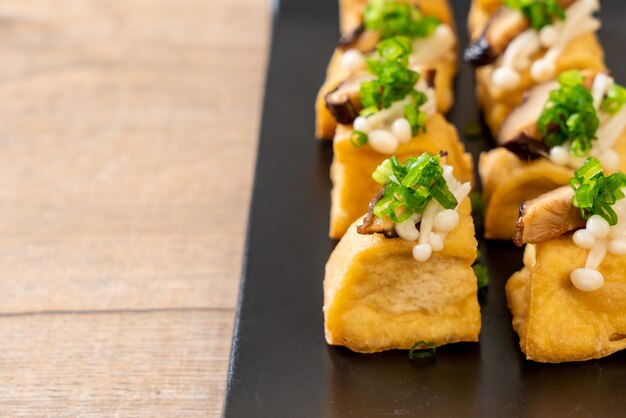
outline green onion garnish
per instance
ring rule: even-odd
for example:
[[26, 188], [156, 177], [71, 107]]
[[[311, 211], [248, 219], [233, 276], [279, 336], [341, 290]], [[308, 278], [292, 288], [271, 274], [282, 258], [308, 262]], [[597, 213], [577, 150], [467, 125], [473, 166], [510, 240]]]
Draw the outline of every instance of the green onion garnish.
[[562, 8], [558, 3], [557, 0], [504, 0], [504, 4], [506, 7], [519, 10], [529, 21], [532, 28], [537, 30], [549, 25], [556, 19], [561, 20], [565, 20], [565, 14]]
[[472, 191], [469, 195], [470, 200], [473, 214], [474, 213], [480, 213], [484, 212], [484, 203], [481, 196], [480, 192], [476, 191]]
[[413, 91], [415, 83], [419, 80], [419, 73], [408, 69], [408, 59], [412, 48], [409, 38], [399, 36], [380, 41], [377, 47], [378, 56], [367, 58], [368, 71], [377, 77], [375, 79], [361, 83], [360, 90], [360, 99], [363, 106], [361, 116], [367, 116], [379, 110], [388, 108], [395, 102], [403, 99]]
[[609, 90], [606, 97], [602, 101], [600, 108], [604, 112], [612, 115], [620, 111], [622, 107], [626, 101], [626, 90], [624, 87], [617, 85], [613, 85]]
[[617, 215], [611, 206], [618, 200], [622, 199], [625, 196], [621, 189], [626, 186], [626, 175], [620, 171], [607, 176], [602, 171], [602, 167], [596, 158], [589, 157], [581, 167], [574, 172], [574, 177], [570, 180], [570, 184], [575, 192], [573, 199], [573, 203], [575, 207], [579, 208], [584, 219], [588, 219], [593, 215], [598, 215], [604, 218], [610, 225], [614, 225], [618, 222]]
[[358, 148], [362, 147], [364, 145], [368, 142], [368, 136], [364, 132], [356, 130], [354, 130], [351, 134], [350, 139], [349, 139], [352, 144], [353, 145]]
[[423, 38], [431, 35], [440, 23], [436, 18], [422, 15], [418, 9], [412, 5], [404, 2], [397, 2], [381, 0], [373, 0], [365, 7], [363, 16], [366, 29], [375, 30], [380, 34], [381, 38], [385, 38], [398, 35], [407, 36], [413, 38]]
[[434, 357], [436, 354], [436, 346], [434, 343], [421, 340], [415, 343], [411, 348], [408, 353], [409, 359], [418, 359]]
[[488, 269], [481, 265], [478, 261], [471, 266], [476, 276], [477, 280], [478, 289], [480, 289], [488, 286], [489, 282], [489, 276]]
[[360, 113], [362, 117], [367, 117], [383, 109], [389, 108], [392, 104], [408, 97], [410, 102], [404, 108], [404, 115], [411, 125], [412, 134], [416, 135], [420, 132], [425, 131], [426, 114], [419, 109], [427, 101], [427, 97], [424, 93], [416, 91], [414, 87], [420, 77], [420, 74], [408, 68], [408, 58], [412, 51], [411, 40], [405, 36], [396, 36], [380, 41], [377, 46], [377, 56], [367, 58], [367, 64], [369, 72], [376, 76], [373, 80], [362, 82], [360, 86], [360, 100], [363, 108]]
[[571, 151], [576, 156], [583, 156], [588, 154], [592, 147], [592, 141], [596, 140], [596, 132], [599, 126], [599, 120], [593, 105], [593, 98], [590, 92], [583, 86], [584, 76], [578, 70], [563, 72], [559, 77], [560, 88], [550, 92], [549, 98], [537, 122], [537, 128], [549, 147], [561, 145], [567, 141], [571, 141]]
[[394, 155], [380, 164], [372, 176], [375, 181], [386, 186], [382, 197], [374, 207], [373, 214], [380, 218], [387, 218], [397, 223], [402, 222], [414, 214], [424, 212], [426, 206], [433, 198], [446, 209], [453, 209], [459, 204], [451, 192], [443, 176], [443, 170], [439, 156], [432, 156], [425, 152], [419, 158], [409, 158], [405, 164], [400, 164]]

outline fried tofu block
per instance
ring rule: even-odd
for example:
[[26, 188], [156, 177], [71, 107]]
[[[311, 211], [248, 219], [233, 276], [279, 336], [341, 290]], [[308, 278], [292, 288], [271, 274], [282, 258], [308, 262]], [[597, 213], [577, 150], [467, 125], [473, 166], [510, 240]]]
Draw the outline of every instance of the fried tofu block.
[[485, 233], [485, 238], [509, 240], [513, 237], [521, 203], [536, 197], [568, 183], [573, 173], [572, 169], [554, 164], [548, 160], [543, 158], [530, 162], [521, 161], [516, 155], [504, 148], [497, 148], [481, 155], [479, 162], [479, 171], [483, 187], [483, 199], [485, 203], [484, 223]]
[[447, 238], [443, 250], [435, 253], [425, 262], [417, 262], [412, 256], [412, 248], [415, 243], [398, 238], [388, 238], [381, 234], [369, 235], [358, 235], [356, 229], [357, 221], [338, 244], [327, 263], [324, 284], [324, 312], [326, 341], [332, 345], [343, 345], [354, 351], [368, 353], [392, 349], [409, 349], [416, 342], [422, 340], [440, 345], [463, 341], [478, 341], [481, 325], [479, 304], [477, 298], [477, 280], [471, 267], [476, 257], [477, 243], [475, 237], [469, 201], [466, 197], [459, 208], [460, 224]]
[[470, 11], [468, 17], [468, 31], [472, 39], [476, 39], [481, 33], [485, 27], [490, 17], [497, 12], [499, 8], [503, 5], [503, 0], [473, 0], [471, 4]]
[[[518, 217], [520, 205], [525, 201], [533, 199], [560, 186], [567, 185], [573, 174], [573, 169], [555, 164], [546, 159], [542, 158], [530, 162], [522, 161], [514, 154], [504, 148], [497, 148], [482, 154], [479, 160], [479, 172], [483, 188], [482, 198], [485, 203], [484, 225], [486, 238], [510, 240], [515, 232], [515, 225]], [[626, 132], [625, 130], [612, 148], [620, 155], [620, 171], [626, 171]]]
[[[523, 101], [525, 92], [537, 84], [530, 76], [530, 70], [522, 71], [520, 85], [514, 90], [505, 90], [495, 87], [491, 80], [494, 67], [490, 65], [476, 69], [476, 92], [483, 111], [485, 120], [493, 135], [496, 136], [502, 124], [511, 111]], [[556, 73], [559, 74], [565, 71], [575, 69], [583, 70], [587, 69], [600, 71], [605, 68], [604, 63], [604, 54], [597, 37], [594, 33], [587, 33], [572, 40], [563, 51], [556, 61]], [[539, 54], [536, 59], [540, 58], [544, 54]]]
[[[334, 90], [351, 76], [350, 72], [343, 67], [341, 63], [344, 52], [341, 48], [337, 48], [334, 52], [327, 69], [325, 81], [318, 93], [315, 104], [316, 114], [316, 137], [320, 139], [332, 139], [337, 126], [337, 122], [326, 106], [326, 95]], [[422, 71], [427, 69], [436, 71], [434, 80], [435, 94], [438, 110], [444, 113], [450, 110], [454, 101], [453, 85], [457, 70], [457, 60], [456, 47], [446, 55], [434, 62], [424, 63]], [[362, 23], [362, 12], [369, 1], [363, 0], [342, 0], [340, 4], [342, 27], [342, 33], [349, 32]], [[410, 3], [417, 4], [424, 15], [437, 17], [443, 23], [454, 29], [454, 24], [450, 7], [446, 0], [415, 0]]]
[[[331, 167], [331, 178], [333, 182], [333, 188], [331, 194], [331, 217], [329, 234], [331, 238], [341, 238], [351, 224], [360, 216], [372, 197], [380, 187], [371, 177], [377, 166], [389, 156], [375, 152], [368, 143], [360, 148], [356, 148], [349, 140], [351, 129], [340, 125], [334, 141], [334, 157]], [[435, 154], [444, 151], [448, 152], [446, 163], [454, 167], [454, 175], [462, 182], [472, 182], [473, 176], [471, 155], [466, 153], [455, 128], [440, 114], [434, 114], [427, 122], [426, 131], [405, 144], [401, 144], [395, 154], [401, 163], [411, 156], [420, 155], [425, 152]]]
[[[339, 0], [340, 14], [340, 27], [341, 33], [346, 33], [352, 30], [362, 22], [362, 18], [363, 10], [370, 0]], [[424, 14], [429, 16], [433, 16], [437, 18], [442, 22], [454, 27], [453, 13], [448, 0], [393, 0], [395, 1], [411, 3], [417, 5]]]
[[[320, 89], [317, 96], [315, 105], [316, 111], [316, 137], [320, 139], [331, 139], [335, 133], [337, 126], [337, 122], [326, 106], [325, 96], [332, 91], [349, 76], [349, 72], [342, 67], [341, 60], [344, 53], [341, 49], [336, 49], [331, 59], [327, 72], [326, 80]], [[451, 59], [440, 61], [433, 65], [428, 67], [436, 70], [434, 81], [435, 96], [438, 110], [445, 113], [452, 107], [454, 98], [453, 85], [457, 70], [457, 64], [456, 55], [454, 54]]]
[[562, 237], [526, 246], [523, 269], [512, 276], [506, 286], [508, 305], [513, 317], [513, 327], [519, 335], [521, 349], [529, 360], [552, 363], [587, 360], [604, 357], [626, 347], [626, 258], [608, 254], [599, 268], [605, 279], [605, 283], [598, 291], [584, 292], [575, 288], [570, 279], [570, 274], [574, 266], [583, 265], [588, 251], [578, 247], [573, 243], [571, 233]]
[[[523, 101], [525, 92], [537, 84], [530, 75], [530, 67], [519, 73], [521, 79], [519, 84], [515, 89], [509, 90], [498, 88], [492, 83], [492, 75], [496, 65], [500, 64], [502, 57], [501, 53], [495, 64], [481, 66], [476, 69], [476, 93], [480, 104], [483, 110], [485, 120], [493, 135], [497, 136], [500, 127], [510, 112]], [[502, 21], [501, 17], [506, 15], [502, 0], [473, 0], [468, 20], [468, 30], [473, 41], [486, 37], [497, 44], [498, 40], [505, 43], [497, 49], [508, 48], [509, 42], [504, 40], [509, 35], [516, 37], [524, 27], [515, 25], [508, 30], [500, 29], [493, 31], [488, 29], [497, 27], [493, 20]], [[570, 41], [560, 53], [556, 61], [556, 74], [575, 69], [582, 70], [601, 70], [605, 68], [603, 51], [595, 32], [586, 32]], [[530, 57], [531, 63], [541, 59], [545, 54], [545, 50]], [[559, 0], [562, 5], [572, 4], [572, 0]]]

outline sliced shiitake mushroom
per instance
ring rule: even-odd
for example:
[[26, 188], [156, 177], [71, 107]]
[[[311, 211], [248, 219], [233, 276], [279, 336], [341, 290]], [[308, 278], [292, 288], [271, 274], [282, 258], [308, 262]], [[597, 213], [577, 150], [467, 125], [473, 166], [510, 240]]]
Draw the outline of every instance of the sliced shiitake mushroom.
[[435, 88], [435, 81], [437, 70], [434, 68], [426, 68], [421, 71], [421, 77], [422, 75], [424, 81], [429, 88]]
[[358, 99], [360, 90], [360, 86], [362, 82], [372, 78], [370, 74], [358, 74], [350, 77], [339, 85], [334, 89], [325, 95], [326, 106], [329, 111], [337, 122], [341, 124], [351, 124], [358, 115], [361, 107], [360, 103]]
[[501, 7], [489, 20], [484, 30], [478, 39], [471, 43], [466, 49], [464, 53], [464, 60], [474, 67], [478, 67], [492, 64], [504, 51], [510, 42], [522, 32], [528, 28], [529, 24], [528, 22], [519, 11], [505, 7]]
[[[479, 67], [491, 64], [503, 53], [511, 42], [515, 38], [529, 27], [529, 22], [518, 10], [512, 9], [502, 6], [488, 21], [480, 37], [470, 44], [466, 49], [464, 53], [464, 60], [474, 67]], [[575, 0], [558, 0], [559, 5], [563, 8], [568, 8]]]
[[526, 161], [531, 161], [541, 157], [549, 157], [550, 148], [540, 139], [530, 136], [524, 132], [520, 132], [517, 136], [506, 142], [503, 147], [512, 152], [519, 158]]
[[345, 34], [339, 39], [338, 48], [343, 51], [350, 49], [355, 49], [363, 53], [370, 53], [375, 51], [377, 43], [380, 39], [378, 32], [370, 30], [366, 30], [364, 24], [362, 23], [351, 31]]
[[368, 205], [368, 211], [366, 216], [364, 217], [362, 225], [357, 226], [357, 233], [365, 235], [379, 233], [381, 233], [390, 238], [396, 237], [398, 236], [395, 231], [394, 224], [391, 220], [378, 218], [374, 214], [374, 208], [378, 202], [382, 199], [385, 189], [383, 186], [375, 195]]
[[552, 90], [556, 89], [560, 86], [557, 81], [552, 81], [537, 85], [527, 91], [523, 102], [514, 109], [506, 118], [500, 129], [497, 139], [498, 145], [504, 145], [508, 142], [517, 139], [519, 139], [521, 133], [531, 138], [538, 138], [536, 127], [537, 122], [549, 98], [549, 95]]
[[574, 195], [573, 189], [568, 186], [564, 186], [525, 202], [520, 207], [520, 215], [517, 222], [514, 243], [519, 246], [528, 243], [534, 244], [546, 240], [558, 237], [568, 232], [584, 226], [585, 222], [581, 215], [580, 210], [573, 205], [572, 199]]
[[[496, 139], [498, 144], [503, 146], [516, 154], [521, 158], [527, 160], [531, 160], [548, 154], [549, 150], [543, 143], [540, 135], [537, 130], [537, 122], [549, 98], [550, 92], [559, 88], [559, 84], [556, 80], [536, 85], [526, 92], [522, 103], [515, 108], [507, 117], [503, 123]], [[583, 85], [586, 89], [591, 89], [595, 78], [598, 72], [593, 70], [586, 70], [582, 72], [585, 77]]]

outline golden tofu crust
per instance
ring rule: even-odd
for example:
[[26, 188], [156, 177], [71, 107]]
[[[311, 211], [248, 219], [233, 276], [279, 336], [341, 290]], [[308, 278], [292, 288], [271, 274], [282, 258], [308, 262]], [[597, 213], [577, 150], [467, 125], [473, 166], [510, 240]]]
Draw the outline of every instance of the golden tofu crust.
[[[349, 72], [344, 69], [341, 64], [342, 57], [344, 52], [338, 48], [333, 53], [326, 72], [326, 78], [318, 93], [315, 104], [316, 116], [316, 128], [315, 132], [318, 139], [333, 139], [337, 126], [337, 122], [327, 108], [325, 98], [326, 94], [332, 91], [349, 76]], [[428, 68], [436, 69], [434, 84], [437, 109], [444, 114], [451, 109], [454, 101], [453, 86], [458, 67], [456, 50], [449, 59], [441, 60]], [[362, 12], [369, 0], [340, 0], [341, 32], [346, 33], [358, 26], [362, 21]], [[433, 16], [455, 29], [451, 8], [447, 0], [413, 0], [409, 2], [419, 6], [424, 14], [428, 16]]]
[[520, 347], [529, 360], [551, 363], [578, 361], [601, 358], [626, 348], [626, 277], [623, 273], [626, 268], [626, 259], [608, 254], [598, 270], [606, 277], [604, 287], [592, 292], [584, 292], [574, 288], [569, 276], [573, 269], [584, 264], [587, 252], [573, 244], [571, 233], [556, 239], [526, 246], [523, 269], [512, 276], [507, 283], [506, 290], [508, 305], [513, 317], [513, 326], [520, 338]]
[[[482, 154], [479, 160], [479, 172], [483, 188], [483, 199], [485, 203], [485, 216], [484, 220], [485, 234], [486, 239], [499, 239], [510, 240], [514, 236], [516, 222], [518, 218], [520, 205], [525, 201], [530, 200], [559, 187], [569, 184], [569, 180], [573, 175], [573, 169], [554, 164], [547, 159], [541, 158], [530, 162], [522, 161], [511, 152], [503, 148], [497, 148]], [[626, 129], [612, 148], [621, 156], [619, 170], [626, 171]]]
[[[367, 144], [360, 148], [356, 148], [349, 140], [350, 129], [339, 129], [334, 140], [334, 157], [331, 167], [331, 177], [333, 184], [331, 195], [331, 217], [329, 234], [331, 238], [341, 238], [348, 228], [363, 212], [374, 195], [381, 186], [370, 177], [380, 163], [390, 156], [378, 153]], [[444, 151], [448, 152], [447, 163], [453, 167], [455, 177], [463, 182], [473, 182], [473, 167], [471, 155], [465, 152], [463, 145], [459, 140], [457, 132], [453, 125], [449, 124], [441, 114], [435, 114], [428, 120], [426, 132], [419, 135], [407, 143], [400, 146], [394, 155], [403, 163], [410, 157], [418, 156], [425, 152], [435, 154]]]
[[444, 249], [435, 253], [425, 262], [418, 262], [412, 258], [412, 247], [415, 243], [396, 238], [387, 238], [380, 234], [372, 235], [360, 235], [356, 233], [356, 221], [336, 247], [327, 264], [324, 285], [324, 308], [326, 340], [329, 344], [345, 346], [354, 351], [368, 353], [394, 349], [409, 349], [416, 342], [422, 340], [440, 345], [459, 341], [478, 341], [481, 324], [477, 293], [476, 278], [471, 266], [476, 257], [477, 242], [474, 236], [474, 228], [471, 216], [469, 199], [465, 198], [459, 209], [461, 223], [446, 239]]

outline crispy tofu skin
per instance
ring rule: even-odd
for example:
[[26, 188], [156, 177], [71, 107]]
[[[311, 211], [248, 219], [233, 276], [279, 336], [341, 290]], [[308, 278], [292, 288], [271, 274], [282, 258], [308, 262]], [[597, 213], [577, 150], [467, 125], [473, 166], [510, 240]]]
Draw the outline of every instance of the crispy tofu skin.
[[[479, 172], [483, 187], [483, 199], [485, 203], [485, 216], [484, 223], [486, 239], [500, 239], [509, 240], [514, 236], [516, 222], [518, 218], [520, 205], [525, 201], [533, 199], [558, 187], [568, 184], [573, 174], [573, 170], [566, 167], [557, 165], [543, 158], [530, 162], [522, 161], [509, 151], [503, 148], [497, 148], [482, 154], [479, 160]], [[626, 130], [616, 142], [613, 149], [621, 156], [620, 171], [626, 171]]]
[[571, 169], [554, 164], [546, 159], [540, 159], [530, 162], [525, 162], [519, 159], [511, 152], [503, 148], [497, 148], [481, 155], [479, 162], [479, 171], [483, 186], [483, 199], [485, 203], [484, 225], [486, 238], [509, 240], [514, 237], [520, 206], [524, 201], [532, 199], [563, 185], [567, 184], [573, 173]]
[[[337, 126], [336, 121], [326, 107], [325, 96], [332, 91], [350, 75], [342, 66], [341, 61], [344, 52], [339, 48], [334, 51], [327, 69], [325, 81], [318, 93], [315, 104], [316, 114], [316, 138], [321, 139], [332, 139]], [[436, 63], [427, 66], [436, 69], [435, 82], [435, 92], [438, 111], [445, 113], [452, 107], [454, 99], [453, 86], [458, 64], [456, 51], [452, 51], [450, 59], [440, 60]], [[366, 0], [341, 0], [340, 5], [342, 34], [359, 25], [362, 21], [362, 12], [367, 2]], [[437, 17], [441, 21], [455, 28], [450, 7], [446, 0], [415, 0], [411, 3], [418, 4], [425, 15]]]
[[[337, 127], [337, 122], [327, 108], [325, 98], [326, 94], [332, 91], [350, 75], [341, 65], [341, 58], [344, 52], [340, 49], [336, 49], [332, 57], [327, 72], [327, 76], [325, 81], [318, 93], [315, 106], [316, 110], [316, 137], [319, 139], [332, 139]], [[454, 98], [453, 89], [453, 85], [457, 69], [456, 54], [455, 59], [447, 61], [443, 60], [432, 66], [436, 70], [435, 79], [435, 94], [438, 110], [445, 113], [452, 107]]]
[[356, 229], [357, 221], [339, 243], [327, 263], [324, 284], [324, 308], [326, 341], [332, 345], [343, 345], [356, 352], [370, 353], [393, 349], [409, 349], [416, 342], [422, 340], [440, 345], [463, 341], [478, 341], [481, 324], [479, 304], [477, 298], [477, 281], [471, 266], [476, 257], [477, 243], [475, 237], [469, 201], [466, 197], [459, 208], [460, 224], [446, 239], [444, 249], [433, 254], [428, 261], [420, 263], [412, 258], [412, 247], [416, 244], [397, 238], [387, 238], [380, 234], [370, 235], [358, 235]]
[[[491, 75], [494, 67], [490, 65], [476, 69], [476, 90], [479, 102], [484, 112], [485, 120], [493, 135], [497, 136], [500, 127], [511, 111], [523, 101], [525, 91], [537, 84], [530, 78], [530, 69], [521, 74], [522, 80], [518, 88], [506, 91], [495, 87], [491, 81]], [[574, 69], [581, 69], [600, 70], [604, 69], [604, 54], [596, 35], [592, 33], [587, 33], [576, 38], [566, 47], [556, 62], [557, 74]]]
[[[348, 139], [351, 131], [348, 127], [340, 126], [337, 132], [334, 142], [334, 157], [331, 167], [331, 177], [333, 184], [331, 195], [331, 219], [329, 237], [334, 238], [341, 238], [348, 228], [363, 212], [372, 197], [380, 187], [371, 177], [377, 166], [389, 156], [376, 152], [367, 144], [360, 148], [356, 148]], [[471, 156], [465, 152], [462, 144], [459, 140], [456, 129], [439, 114], [435, 114], [427, 121], [427, 131], [414, 138], [409, 142], [400, 146], [395, 154], [402, 163], [411, 156], [420, 155], [425, 152], [435, 154], [443, 150], [448, 151], [447, 164], [453, 166], [456, 178], [463, 182], [471, 182], [473, 177]]]
[[[476, 92], [480, 104], [483, 110], [485, 120], [493, 135], [497, 136], [500, 127], [505, 119], [512, 110], [523, 101], [525, 91], [538, 84], [531, 79], [529, 70], [521, 74], [522, 79], [518, 88], [506, 91], [495, 87], [490, 80], [494, 68], [492, 64], [476, 69]], [[556, 62], [557, 74], [569, 70], [575, 69], [604, 70], [604, 54], [597, 37], [595, 33], [587, 33], [576, 38], [567, 46]], [[503, 4], [502, 0], [473, 0], [468, 19], [468, 30], [472, 39], [477, 39], [482, 33], [489, 19]], [[543, 54], [535, 56], [535, 60], [541, 58]]]
[[529, 360], [551, 363], [578, 361], [600, 358], [626, 348], [626, 277], [623, 272], [626, 268], [626, 258], [608, 254], [599, 269], [605, 278], [604, 287], [592, 292], [579, 291], [571, 284], [570, 275], [572, 269], [583, 264], [588, 252], [573, 244], [571, 233], [556, 239], [548, 240], [535, 245], [527, 245], [524, 257], [524, 268], [509, 279], [506, 286], [508, 305], [513, 317], [513, 327], [519, 335], [521, 349]]
[[[369, 0], [339, 0], [340, 16], [340, 27], [341, 33], [346, 33], [353, 29], [361, 23], [363, 11]], [[448, 24], [454, 28], [453, 14], [448, 0], [394, 0], [397, 1], [403, 1], [417, 5], [424, 15], [437, 17], [442, 22]]]

